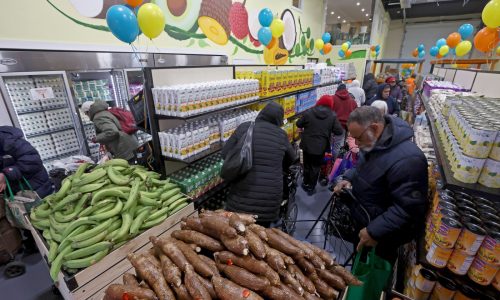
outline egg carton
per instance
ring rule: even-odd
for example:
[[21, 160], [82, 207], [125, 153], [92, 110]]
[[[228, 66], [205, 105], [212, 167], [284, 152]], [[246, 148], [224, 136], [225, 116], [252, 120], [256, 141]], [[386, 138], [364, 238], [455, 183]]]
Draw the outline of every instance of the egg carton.
[[49, 130], [48, 126], [47, 121], [43, 112], [36, 112], [31, 114], [21, 115], [18, 116], [18, 120], [25, 134], [28, 135], [40, 133]]
[[55, 146], [53, 141], [50, 135], [42, 135], [44, 136], [40, 136], [28, 138], [28, 140], [33, 147], [37, 150], [42, 160], [46, 160], [53, 157], [57, 155], [57, 153], [55, 150]]
[[36, 87], [34, 83], [30, 78], [24, 77], [11, 77], [5, 79], [5, 85], [9, 95], [14, 107], [18, 113], [27, 111], [40, 110], [41, 108], [41, 102], [38, 100], [34, 100], [31, 98], [30, 89], [34, 88]]
[[54, 98], [42, 99], [41, 101], [42, 107], [47, 108], [62, 106], [67, 104], [67, 99], [68, 99], [66, 91], [62, 77], [58, 76], [41, 76], [33, 78], [38, 88], [48, 87], [52, 88], [54, 94]]
[[72, 152], [79, 151], [79, 144], [74, 130], [66, 130], [64, 131], [63, 131], [51, 134], [52, 138], [53, 138], [56, 150], [59, 155], [67, 154], [68, 153]]
[[73, 121], [70, 114], [69, 109], [65, 108], [63, 109], [59, 109], [48, 111], [45, 112], [45, 114], [49, 128], [54, 129], [70, 126], [73, 124]]
[[90, 139], [96, 136], [96, 133], [95, 128], [93, 124], [91, 124], [87, 126], [84, 126], [85, 136]]

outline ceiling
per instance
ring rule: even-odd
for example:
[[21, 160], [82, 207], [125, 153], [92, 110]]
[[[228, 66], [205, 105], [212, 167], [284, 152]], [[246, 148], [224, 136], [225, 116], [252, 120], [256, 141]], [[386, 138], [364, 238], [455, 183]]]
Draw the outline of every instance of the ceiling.
[[[405, 15], [408, 18], [433, 17], [462, 15], [467, 14], [481, 13], [484, 7], [490, 0], [382, 0], [386, 11], [390, 14], [390, 19], [403, 19]], [[401, 2], [412, 6], [404, 11], [401, 7]]]
[[[345, 19], [344, 23], [359, 22], [369, 22], [372, 15], [372, 0], [328, 0], [327, 17], [326, 24], [333, 24], [342, 23]], [[334, 12], [334, 14], [330, 13]]]

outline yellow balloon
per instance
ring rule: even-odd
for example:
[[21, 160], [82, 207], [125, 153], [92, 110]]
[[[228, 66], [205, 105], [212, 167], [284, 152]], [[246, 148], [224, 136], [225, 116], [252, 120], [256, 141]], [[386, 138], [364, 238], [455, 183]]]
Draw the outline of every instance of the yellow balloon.
[[457, 46], [455, 50], [456, 55], [459, 57], [463, 56], [470, 52], [470, 51], [472, 48], [472, 44], [470, 41], [466, 40], [461, 42], [457, 45]]
[[285, 27], [284, 22], [280, 19], [274, 19], [271, 24], [270, 27], [273, 37], [277, 38], [281, 37], [285, 30]]
[[371, 55], [374, 59], [376, 56], [376, 51], [371, 51]]
[[500, 45], [498, 48], [497, 46], [496, 53], [499, 57], [500, 55]]
[[316, 39], [315, 44], [316, 49], [318, 50], [322, 50], [324, 46], [324, 41], [321, 39]]
[[492, 28], [496, 28], [500, 26], [500, 1], [489, 1], [491, 2], [487, 3], [482, 12], [482, 18], [483, 22], [487, 27]]
[[439, 50], [439, 54], [442, 56], [444, 56], [448, 54], [449, 50], [449, 46], [446, 45], [442, 46]]
[[341, 47], [341, 48], [345, 53], [349, 48], [349, 44], [347, 43], [343, 43]]
[[142, 33], [151, 39], [158, 37], [164, 30], [165, 24], [165, 18], [162, 9], [158, 5], [150, 3], [146, 3], [141, 6], [138, 11], [137, 16], [138, 23]]

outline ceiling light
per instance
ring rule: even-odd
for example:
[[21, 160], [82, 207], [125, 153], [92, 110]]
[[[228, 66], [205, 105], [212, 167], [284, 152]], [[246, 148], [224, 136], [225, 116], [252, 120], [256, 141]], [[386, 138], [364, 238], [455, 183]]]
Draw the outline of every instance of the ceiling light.
[[339, 16], [336, 18], [340, 19], [342, 17]]
[[357, 2], [356, 5], [359, 6], [360, 4], [360, 2]]
[[372, 21], [372, 18], [369, 18], [370, 21]]
[[368, 13], [364, 16], [368, 17], [370, 15]]
[[343, 20], [343, 23], [347, 22], [345, 21], [347, 20]]
[[331, 15], [334, 15], [334, 12], [332, 10]]
[[360, 10], [363, 12], [366, 10], [363, 8]]

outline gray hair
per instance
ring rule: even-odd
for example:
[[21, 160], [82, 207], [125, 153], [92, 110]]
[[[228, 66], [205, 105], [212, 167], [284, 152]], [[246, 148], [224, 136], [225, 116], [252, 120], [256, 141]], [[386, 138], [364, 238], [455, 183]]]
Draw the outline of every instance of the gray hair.
[[383, 116], [384, 115], [388, 113], [388, 106], [386, 102], [382, 100], [376, 100], [370, 105], [377, 108], [382, 112]]
[[385, 123], [384, 118], [379, 109], [375, 107], [371, 106], [362, 106], [353, 111], [350, 115], [347, 123], [349, 124], [354, 122], [359, 124], [363, 126], [367, 126], [373, 123]]

